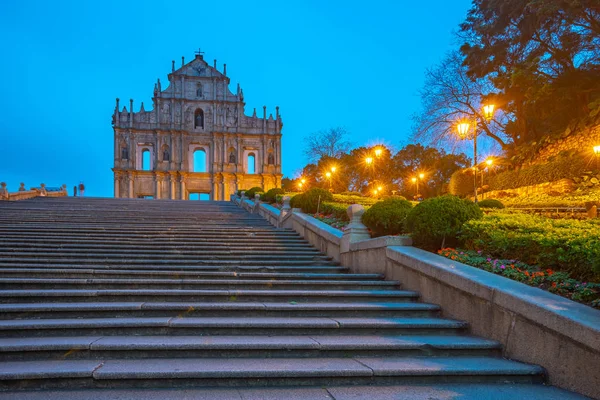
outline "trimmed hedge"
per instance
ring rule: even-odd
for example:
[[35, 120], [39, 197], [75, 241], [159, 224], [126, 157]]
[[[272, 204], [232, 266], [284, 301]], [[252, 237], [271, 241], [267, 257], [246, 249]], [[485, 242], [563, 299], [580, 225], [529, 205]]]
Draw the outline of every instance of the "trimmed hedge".
[[575, 278], [582, 280], [591, 280], [600, 281], [600, 220], [578, 220], [552, 219], [521, 213], [494, 212], [487, 215], [482, 219], [469, 221], [463, 227], [461, 237], [465, 242], [465, 246], [469, 249], [482, 251], [494, 257], [509, 259], [517, 259], [528, 264], [568, 272]]
[[285, 194], [284, 190], [280, 188], [272, 188], [261, 196], [261, 201], [263, 201], [271, 204], [276, 202], [277, 200], [277, 196]]
[[448, 190], [451, 195], [462, 197], [472, 196], [474, 193], [474, 175], [470, 169], [462, 169], [454, 172], [451, 177], [448, 186]]
[[412, 233], [412, 237], [415, 244], [421, 247], [432, 250], [438, 250], [445, 247], [455, 247], [459, 240], [458, 238], [465, 222], [474, 219], [481, 219], [483, 215], [482, 211], [476, 204], [469, 200], [461, 199], [457, 196], [445, 195], [446, 196], [437, 197], [424, 200], [411, 210], [407, 217], [406, 224], [408, 231]]
[[490, 208], [501, 209], [505, 208], [504, 204], [500, 201], [495, 199], [483, 199], [478, 202], [479, 207], [482, 208]]
[[263, 188], [259, 187], [254, 187], [246, 191], [245, 194], [250, 200], [254, 200], [255, 194], [257, 193], [261, 194], [264, 192]]
[[333, 200], [333, 196], [328, 190], [317, 188], [313, 188], [308, 191], [302, 194], [296, 196], [292, 198], [291, 203], [291, 208], [300, 208], [306, 213], [316, 213], [318, 208], [325, 202], [329, 202]]
[[413, 208], [412, 204], [403, 198], [395, 198], [391, 197], [382, 201], [376, 203], [372, 206], [363, 214], [362, 221], [371, 231], [374, 237], [399, 234], [405, 232], [405, 221], [409, 212]]

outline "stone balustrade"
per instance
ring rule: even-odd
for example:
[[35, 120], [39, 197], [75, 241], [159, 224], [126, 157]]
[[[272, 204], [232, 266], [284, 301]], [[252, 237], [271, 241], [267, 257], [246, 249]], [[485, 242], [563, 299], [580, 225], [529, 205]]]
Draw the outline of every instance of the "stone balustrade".
[[33, 187], [27, 190], [24, 183], [20, 183], [19, 191], [12, 192], [8, 191], [6, 182], [0, 182], [0, 201], [13, 201], [24, 200], [39, 197], [62, 197], [67, 196], [67, 187], [65, 183], [59, 188], [47, 188], [46, 184], [41, 183], [39, 187]]
[[[355, 273], [381, 273], [388, 279], [401, 281], [404, 289], [419, 291], [424, 302], [442, 305], [445, 317], [468, 321], [473, 334], [496, 340], [503, 344], [503, 356], [515, 360], [540, 365], [546, 369], [550, 384], [600, 399], [600, 376], [597, 372], [600, 367], [600, 311], [553, 294], [443, 257], [414, 247], [409, 237], [387, 236], [371, 239], [361, 219], [364, 208], [359, 205], [351, 205], [347, 211], [351, 221], [344, 233], [296, 209], [289, 210], [289, 201], [283, 211], [266, 204], [259, 204], [257, 213], [276, 226], [295, 230], [314, 246]], [[253, 204], [243, 207], [249, 210], [256, 205], [248, 200], [241, 200]]]

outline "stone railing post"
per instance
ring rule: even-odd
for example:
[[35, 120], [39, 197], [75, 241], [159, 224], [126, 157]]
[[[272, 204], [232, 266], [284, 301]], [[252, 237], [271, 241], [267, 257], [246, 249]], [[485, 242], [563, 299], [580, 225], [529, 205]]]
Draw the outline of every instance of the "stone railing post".
[[9, 198], [9, 193], [7, 189], [6, 188], [7, 184], [5, 182], [1, 182], [0, 185], [0, 200], [8, 200]]
[[254, 197], [254, 207], [252, 211], [253, 213], [257, 213], [259, 212], [260, 198], [260, 194], [256, 193]]
[[283, 205], [278, 218], [278, 227], [282, 227], [283, 225], [283, 220], [285, 219], [286, 215], [290, 213], [291, 211], [290, 203], [291, 197], [289, 196], [283, 196]]
[[21, 182], [18, 191], [26, 191], [25, 184]]
[[353, 204], [347, 208], [347, 212], [350, 222], [343, 234], [340, 244], [340, 253], [344, 253], [350, 251], [350, 244], [353, 243], [370, 239], [370, 235], [368, 229], [361, 221], [362, 215], [364, 214], [365, 210], [363, 206], [358, 204]]
[[64, 192], [64, 196], [65, 196], [69, 195], [67, 193], [67, 185], [65, 184], [64, 183], [61, 187], [62, 192]]
[[43, 183], [41, 183], [40, 196], [46, 196], [47, 194], [46, 185]]
[[245, 193], [247, 192], [243, 191], [241, 192], [241, 196], [242, 202], [245, 198], [246, 199]]

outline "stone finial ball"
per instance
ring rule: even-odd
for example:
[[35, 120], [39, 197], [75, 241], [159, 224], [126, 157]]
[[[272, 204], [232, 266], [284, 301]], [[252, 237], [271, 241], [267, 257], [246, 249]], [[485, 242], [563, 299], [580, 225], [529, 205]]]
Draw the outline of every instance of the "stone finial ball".
[[0, 182], [0, 186], [3, 188], [4, 188], [8, 185], [4, 182]]
[[347, 214], [350, 220], [353, 220], [354, 217], [360, 217], [364, 214], [365, 210], [363, 206], [359, 204], [351, 204], [347, 209]]

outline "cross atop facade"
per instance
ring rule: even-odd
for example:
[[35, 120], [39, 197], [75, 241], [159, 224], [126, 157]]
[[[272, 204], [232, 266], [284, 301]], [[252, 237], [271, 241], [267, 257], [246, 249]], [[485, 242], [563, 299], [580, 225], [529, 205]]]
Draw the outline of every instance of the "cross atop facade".
[[199, 47], [198, 51], [195, 52], [196, 55], [203, 56], [204, 52], [203, 53]]

